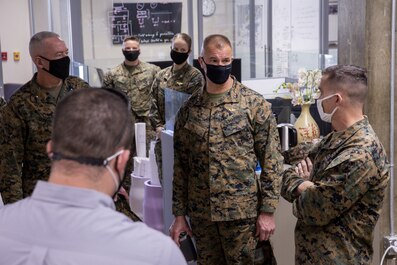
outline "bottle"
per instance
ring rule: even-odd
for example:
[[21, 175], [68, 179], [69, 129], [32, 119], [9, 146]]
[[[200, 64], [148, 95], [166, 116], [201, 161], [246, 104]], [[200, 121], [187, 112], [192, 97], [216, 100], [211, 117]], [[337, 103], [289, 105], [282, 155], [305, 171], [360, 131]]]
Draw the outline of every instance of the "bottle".
[[260, 178], [261, 172], [262, 170], [260, 165], [258, 161], [255, 169], [255, 174], [258, 180]]
[[186, 232], [182, 232], [179, 236], [179, 238], [180, 248], [187, 262], [196, 261], [197, 259], [197, 255], [195, 247], [191, 238]]

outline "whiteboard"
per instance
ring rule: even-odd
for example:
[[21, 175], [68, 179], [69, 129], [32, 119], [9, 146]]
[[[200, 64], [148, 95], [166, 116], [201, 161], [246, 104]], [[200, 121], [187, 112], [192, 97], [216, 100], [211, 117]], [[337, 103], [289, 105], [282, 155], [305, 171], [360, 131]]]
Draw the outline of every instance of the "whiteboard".
[[299, 68], [314, 69], [319, 67], [320, 28], [320, 1], [316, 0], [302, 0], [298, 1], [288, 0], [279, 0], [273, 2], [272, 16], [273, 18], [273, 31], [272, 35], [273, 45], [273, 77], [295, 77]]

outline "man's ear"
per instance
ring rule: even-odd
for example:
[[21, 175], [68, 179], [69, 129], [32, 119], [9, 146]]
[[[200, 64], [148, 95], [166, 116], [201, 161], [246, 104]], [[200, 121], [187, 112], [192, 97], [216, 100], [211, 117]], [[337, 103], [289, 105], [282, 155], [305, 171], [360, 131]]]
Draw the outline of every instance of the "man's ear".
[[119, 172], [123, 172], [125, 169], [127, 163], [130, 157], [130, 150], [124, 150], [124, 152], [120, 155], [116, 166], [119, 171]]
[[203, 57], [199, 56], [198, 59], [198, 63], [199, 61], [200, 66], [204, 71], [205, 73], [206, 71], [206, 67], [204, 62]]
[[343, 98], [341, 94], [337, 93], [337, 95], [336, 104], [341, 105], [343, 101]]
[[49, 62], [46, 60], [38, 56], [36, 56], [33, 60], [33, 61], [37, 68], [44, 69], [42, 68], [46, 69], [49, 69]]
[[49, 140], [46, 145], [46, 151], [49, 158], [51, 159], [53, 150], [52, 147], [52, 140]]

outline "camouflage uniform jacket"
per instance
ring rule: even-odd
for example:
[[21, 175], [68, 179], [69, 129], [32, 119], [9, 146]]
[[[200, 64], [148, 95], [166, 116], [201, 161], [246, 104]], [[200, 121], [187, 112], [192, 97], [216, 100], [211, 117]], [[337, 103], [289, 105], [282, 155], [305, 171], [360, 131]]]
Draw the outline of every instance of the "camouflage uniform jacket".
[[[295, 188], [302, 182], [292, 167], [284, 172], [281, 195], [293, 204], [293, 213], [298, 219], [295, 230], [296, 258], [296, 264], [371, 264], [373, 251], [372, 247], [373, 231], [380, 214], [382, 204], [389, 177], [389, 167], [385, 151], [365, 116], [365, 118], [343, 131], [331, 133], [308, 152], [313, 164], [313, 168], [310, 179], [315, 185], [309, 188], [298, 197], [295, 193]], [[300, 150], [293, 148], [290, 154], [291, 158], [304, 155]]]
[[[175, 216], [186, 215], [213, 221], [226, 221], [257, 217], [258, 212], [274, 212], [278, 203], [283, 159], [280, 152], [279, 138], [275, 119], [272, 114], [271, 105], [260, 95], [234, 80], [232, 88], [222, 97], [215, 102], [211, 102], [205, 89], [198, 93], [193, 94], [181, 108], [177, 115], [174, 136], [174, 150], [175, 154], [173, 186], [173, 212]], [[259, 181], [255, 175], [255, 168], [258, 160], [263, 168]]]
[[138, 65], [130, 72], [123, 63], [117, 66], [105, 75], [104, 80], [104, 86], [110, 88], [114, 88], [122, 90], [127, 95], [130, 100], [132, 113], [136, 121], [147, 121], [149, 114], [152, 100], [151, 95], [151, 87], [155, 77], [156, 73], [160, 71], [159, 67], [152, 64], [140, 61]]
[[162, 127], [165, 125], [165, 100], [164, 89], [167, 88], [172, 89], [176, 91], [183, 92], [188, 94], [192, 94], [197, 91], [203, 88], [204, 84], [204, 79], [200, 71], [196, 68], [186, 63], [182, 68], [174, 72], [173, 71], [173, 66], [168, 67], [160, 71], [156, 76], [156, 78], [152, 85], [153, 101], [151, 109], [151, 120], [153, 128]]
[[50, 172], [50, 161], [46, 152], [46, 144], [50, 140], [52, 131], [52, 122], [53, 116], [57, 102], [67, 94], [75, 89], [89, 87], [85, 81], [77, 77], [69, 76], [64, 82], [60, 90], [58, 98], [54, 98], [51, 94], [41, 89], [36, 82], [36, 73], [31, 81], [22, 86], [11, 98], [9, 103], [2, 110], [2, 115], [3, 123], [1, 127], [3, 137], [0, 144], [0, 188], [1, 194], [5, 203], [12, 203], [25, 197], [30, 196], [38, 180], [47, 180]]
[[6, 103], [6, 102], [4, 98], [2, 97], [0, 97], [0, 109], [7, 104]]

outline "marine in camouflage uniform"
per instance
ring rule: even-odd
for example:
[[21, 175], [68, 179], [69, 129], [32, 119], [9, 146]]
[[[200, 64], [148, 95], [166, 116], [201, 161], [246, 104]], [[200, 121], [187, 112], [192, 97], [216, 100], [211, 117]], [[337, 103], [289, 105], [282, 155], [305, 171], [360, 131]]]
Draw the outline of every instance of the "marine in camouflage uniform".
[[48, 180], [50, 169], [50, 161], [46, 152], [46, 145], [51, 137], [52, 120], [57, 102], [73, 90], [85, 87], [89, 87], [85, 81], [79, 78], [71, 76], [67, 77], [60, 88], [59, 96], [56, 98], [51, 94], [40, 88], [36, 80], [37, 73], [33, 78], [23, 86], [11, 97], [10, 101], [2, 110], [2, 138], [0, 154], [0, 189], [3, 200], [5, 204], [15, 202], [25, 197], [30, 196], [38, 180]]
[[[330, 120], [335, 131], [326, 136], [322, 141], [315, 145], [299, 145], [285, 153], [286, 162], [290, 163], [294, 166], [285, 171], [283, 175], [281, 194], [284, 198], [293, 204], [293, 214], [298, 218], [295, 230], [295, 263], [300, 265], [309, 264], [351, 264], [370, 265], [373, 253], [372, 244], [374, 228], [379, 218], [385, 192], [389, 179], [389, 166], [385, 150], [368, 121], [367, 117], [362, 114], [362, 110], [367, 92], [367, 84], [366, 71], [356, 66], [345, 66], [337, 65], [324, 69], [320, 88], [321, 94], [318, 106], [320, 117], [324, 120]], [[306, 170], [305, 161], [312, 161], [312, 169]], [[326, 107], [331, 115], [330, 119], [324, 115]], [[327, 103], [322, 102], [327, 99]]]
[[386, 187], [389, 179], [387, 157], [384, 149], [369, 123], [367, 117], [344, 131], [332, 132], [313, 148], [305, 151], [298, 146], [285, 155], [287, 162], [300, 160], [307, 154], [313, 162], [313, 168], [310, 179], [316, 186], [307, 189], [300, 197], [296, 195], [295, 190], [302, 180], [297, 176], [293, 166], [284, 173], [282, 189], [282, 196], [293, 204], [293, 213], [298, 219], [295, 231], [296, 253], [296, 264], [371, 264], [373, 232], [376, 223], [379, 217]]
[[[204, 83], [204, 79], [200, 71], [196, 68], [187, 63], [180, 69], [174, 71], [174, 66], [167, 67], [158, 73], [152, 85], [153, 102], [151, 108], [150, 117], [153, 128], [164, 128], [165, 124], [165, 94], [164, 89], [166, 88], [185, 93], [190, 94], [203, 89]], [[156, 158], [160, 180], [162, 183], [162, 168], [161, 147], [161, 143], [160, 139], [157, 139], [155, 149]]]
[[[90, 87], [85, 81], [77, 77], [69, 76], [63, 83], [57, 98], [40, 88], [36, 81], [36, 75], [12, 96], [10, 101], [7, 106], [2, 109], [2, 118], [4, 122], [2, 126], [3, 131], [3, 141], [1, 142], [0, 159], [0, 189], [1, 195], [5, 204], [15, 202], [25, 197], [30, 196], [38, 180], [48, 180], [51, 164], [51, 162], [46, 152], [46, 144], [51, 139], [52, 127], [52, 121], [56, 105], [66, 94], [71, 92], [76, 89], [85, 88]], [[118, 199], [115, 203], [117, 211], [122, 212], [133, 220], [138, 221], [139, 219], [130, 209], [127, 199], [120, 195]]]
[[[151, 86], [154, 80], [156, 74], [160, 71], [159, 67], [152, 64], [140, 61], [137, 66], [127, 66], [123, 63], [117, 66], [105, 75], [103, 85], [108, 88], [113, 88], [121, 90], [127, 95], [130, 101], [132, 115], [135, 122], [142, 122], [146, 123], [146, 129], [147, 149], [148, 151], [150, 140], [155, 140], [155, 131], [150, 124], [149, 117], [152, 99]], [[127, 172], [131, 173], [132, 169], [132, 157], [136, 155], [135, 145], [135, 141], [133, 141], [133, 146], [131, 152], [131, 157], [130, 162], [126, 169]]]
[[[209, 244], [214, 253], [222, 253], [222, 245], [228, 245], [234, 259], [231, 264], [249, 264], [239, 259], [237, 255], [242, 252], [254, 250], [258, 239], [255, 235], [255, 222], [259, 213], [273, 213], [278, 203], [283, 158], [280, 152], [279, 138], [275, 119], [272, 113], [270, 104], [259, 94], [244, 86], [233, 78], [233, 87], [222, 96], [211, 100], [210, 96], [206, 90], [193, 94], [180, 110], [176, 119], [174, 137], [174, 150], [175, 154], [173, 188], [173, 215], [178, 216], [189, 215], [199, 254], [204, 244]], [[226, 264], [226, 261], [215, 260], [210, 254], [206, 254], [200, 257], [199, 264]], [[255, 168], [258, 160], [262, 168], [262, 172], [258, 180], [255, 175]], [[213, 236], [219, 233], [227, 239], [220, 245], [219, 239]], [[208, 230], [212, 223], [217, 223], [220, 231]], [[247, 243], [247, 250], [240, 250], [241, 242]], [[240, 228], [249, 230], [250, 236], [240, 230]]]

